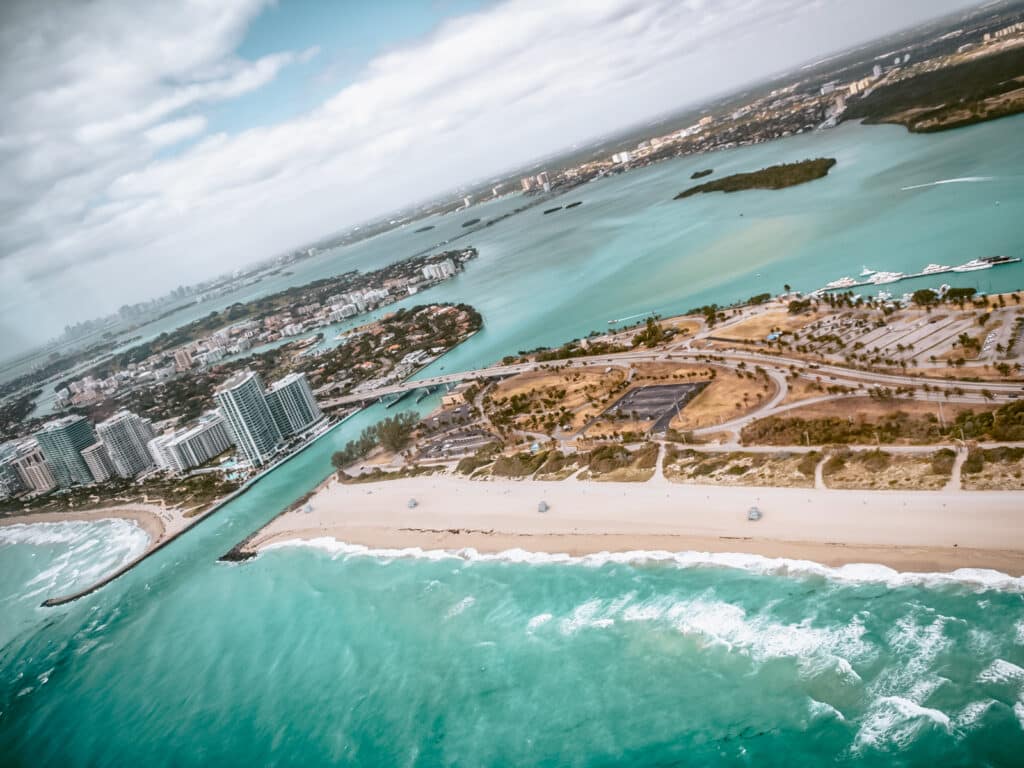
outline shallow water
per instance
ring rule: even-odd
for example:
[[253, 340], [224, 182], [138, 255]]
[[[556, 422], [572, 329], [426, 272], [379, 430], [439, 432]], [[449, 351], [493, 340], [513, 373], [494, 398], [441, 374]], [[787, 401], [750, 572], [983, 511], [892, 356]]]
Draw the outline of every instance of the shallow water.
[[[374, 407], [346, 423], [178, 541], [98, 593], [61, 609], [38, 609], [42, 598], [72, 588], [88, 570], [107, 571], [128, 555], [98, 522], [76, 530], [66, 544], [0, 543], [0, 762], [12, 765], [521, 765], [740, 765], [1015, 765], [1024, 747], [1024, 608], [1019, 581], [980, 572], [905, 578], [875, 567], [836, 570], [749, 558], [655, 556], [538, 563], [536, 558], [367, 557], [346, 546], [280, 548], [242, 565], [219, 564], [216, 558], [330, 473], [329, 456], [384, 412]], [[903, 271], [1003, 252], [1020, 256], [1024, 190], [1024, 146], [1017, 139], [1024, 117], [934, 136], [910, 136], [900, 129], [857, 127], [670, 163], [587, 186], [569, 196], [585, 205], [544, 218], [538, 209], [458, 242], [477, 245], [481, 255], [462, 276], [416, 300], [469, 300], [482, 310], [485, 329], [433, 367], [472, 368], [512, 352], [581, 335], [613, 318], [739, 298], [788, 283], [806, 290], [867, 265]], [[841, 161], [829, 179], [786, 191], [670, 200], [699, 166], [721, 174], [821, 154]], [[291, 278], [298, 283], [356, 264], [368, 268], [396, 259], [436, 234], [401, 231], [311, 260]], [[1020, 265], [942, 280], [994, 290], [1022, 285]], [[990, 181], [933, 185], [934, 181], [977, 176]]]

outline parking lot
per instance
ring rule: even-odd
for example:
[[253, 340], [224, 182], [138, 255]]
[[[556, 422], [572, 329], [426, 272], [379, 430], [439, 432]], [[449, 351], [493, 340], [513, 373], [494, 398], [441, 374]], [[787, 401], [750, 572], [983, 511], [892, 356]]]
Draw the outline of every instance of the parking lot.
[[654, 421], [652, 432], [664, 432], [672, 418], [706, 386], [708, 382], [648, 386], [632, 389], [605, 411], [604, 415], [615, 418], [621, 415], [639, 421]]

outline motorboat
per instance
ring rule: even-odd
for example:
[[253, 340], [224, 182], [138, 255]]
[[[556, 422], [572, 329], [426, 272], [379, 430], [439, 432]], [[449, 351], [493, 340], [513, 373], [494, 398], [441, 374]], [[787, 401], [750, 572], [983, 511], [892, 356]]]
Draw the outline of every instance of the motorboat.
[[946, 265], [934, 264], [934, 263], [926, 266], [922, 271], [921, 275], [932, 275], [952, 271], [952, 267]]

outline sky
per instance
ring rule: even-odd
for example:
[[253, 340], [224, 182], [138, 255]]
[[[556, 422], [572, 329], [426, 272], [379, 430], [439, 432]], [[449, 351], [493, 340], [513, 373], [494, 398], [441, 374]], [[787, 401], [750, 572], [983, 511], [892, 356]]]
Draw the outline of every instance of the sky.
[[196, 0], [129, 2], [125, 0], [3, 0], [0, 4], [0, 319], [1, 359], [53, 337], [69, 324], [280, 253], [412, 202], [685, 106], [808, 61], [975, 3], [965, 0], [421, 0]]

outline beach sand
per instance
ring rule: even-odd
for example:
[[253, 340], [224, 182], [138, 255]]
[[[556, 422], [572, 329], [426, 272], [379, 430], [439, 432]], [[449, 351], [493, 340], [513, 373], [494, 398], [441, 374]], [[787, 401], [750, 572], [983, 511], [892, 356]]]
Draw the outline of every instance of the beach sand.
[[150, 504], [131, 504], [84, 510], [71, 509], [66, 511], [37, 513], [4, 517], [0, 517], [0, 526], [24, 524], [78, 521], [92, 521], [115, 518], [132, 520], [146, 532], [149, 538], [148, 551], [177, 529], [174, 511]]
[[[663, 551], [730, 552], [808, 560], [832, 566], [860, 563], [880, 563], [900, 571], [941, 572], [964, 568], [988, 568], [1019, 577], [1024, 571], [1024, 494], [1011, 492], [923, 492], [857, 491], [681, 485], [657, 479], [647, 483], [472, 481], [447, 475], [351, 485], [330, 481], [310, 499], [311, 512], [304, 507], [280, 515], [243, 546], [251, 554], [279, 542], [329, 537], [350, 544], [389, 549], [455, 550], [470, 547], [487, 554], [513, 549], [579, 555], [602, 552]], [[756, 504], [765, 516], [758, 522], [747, 521], [747, 510]], [[537, 511], [541, 500], [550, 506], [546, 513]], [[407, 506], [410, 498], [418, 500], [414, 509]]]

